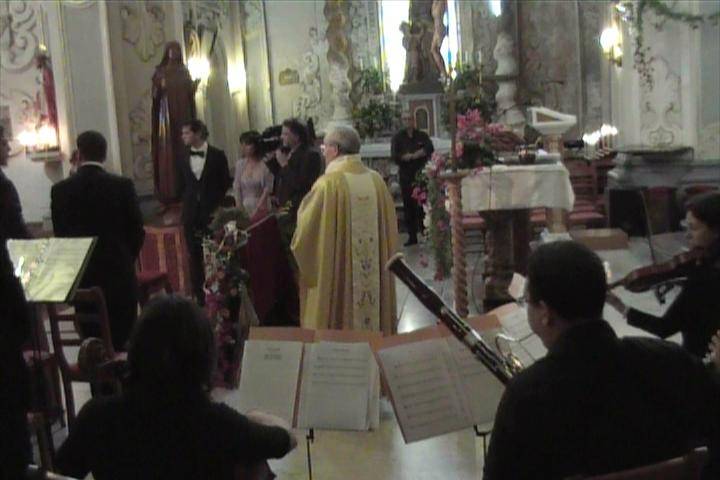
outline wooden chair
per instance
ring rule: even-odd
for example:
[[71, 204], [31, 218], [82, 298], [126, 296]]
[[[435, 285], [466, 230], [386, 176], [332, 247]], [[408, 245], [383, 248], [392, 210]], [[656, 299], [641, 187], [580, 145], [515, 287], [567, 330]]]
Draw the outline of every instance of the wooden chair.
[[49, 305], [48, 310], [53, 348], [60, 368], [65, 399], [65, 404], [68, 423], [68, 430], [72, 428], [75, 417], [74, 395], [72, 389], [72, 382], [85, 382], [90, 383], [92, 379], [89, 373], [80, 368], [78, 362], [70, 363], [63, 347], [70, 346], [80, 346], [84, 340], [80, 334], [80, 321], [91, 322], [99, 324], [101, 336], [100, 337], [105, 351], [110, 359], [121, 359], [126, 358], [126, 353], [116, 353], [113, 347], [106, 304], [102, 290], [96, 286], [89, 289], [80, 289], [76, 291], [71, 304], [81, 303], [95, 305], [97, 314], [59, 313], [59, 309], [54, 305]]
[[575, 195], [575, 203], [572, 211], [568, 214], [567, 223], [570, 228], [581, 226], [587, 228], [596, 228], [606, 226], [607, 222], [605, 214], [606, 210], [603, 199], [598, 197], [598, 186], [597, 173], [593, 164], [583, 159], [566, 159], [564, 163], [569, 172], [571, 184]]
[[463, 214], [462, 219], [462, 224], [466, 237], [466, 246], [471, 247], [477, 244], [480, 250], [484, 249], [484, 241], [486, 229], [486, 223], [480, 214]]
[[703, 448], [695, 450], [684, 456], [650, 465], [614, 473], [590, 477], [573, 477], [567, 480], [700, 480], [702, 470], [707, 461], [707, 449]]

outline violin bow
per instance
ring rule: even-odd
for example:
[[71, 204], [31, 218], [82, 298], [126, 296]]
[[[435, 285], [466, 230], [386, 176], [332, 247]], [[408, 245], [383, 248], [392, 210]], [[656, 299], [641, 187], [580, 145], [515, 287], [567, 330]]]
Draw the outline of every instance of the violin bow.
[[[642, 203], [644, 212], [646, 231], [646, 235], [653, 265], [658, 265], [657, 255], [654, 247], [652, 227], [649, 214], [649, 210], [646, 195], [647, 187], [642, 187], [638, 190]], [[671, 288], [661, 288], [660, 286], [656, 286], [653, 290], [656, 298], [660, 304], [664, 304], [666, 295]]]

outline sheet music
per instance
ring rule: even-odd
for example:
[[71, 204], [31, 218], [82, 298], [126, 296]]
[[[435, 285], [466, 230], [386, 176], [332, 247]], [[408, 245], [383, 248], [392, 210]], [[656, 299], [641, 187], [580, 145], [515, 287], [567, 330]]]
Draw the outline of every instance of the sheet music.
[[464, 388], [465, 397], [468, 401], [474, 425], [481, 425], [493, 422], [500, 399], [504, 391], [504, 386], [488, 369], [483, 363], [479, 361], [465, 345], [454, 337], [447, 337], [446, 339], [456, 365], [452, 370], [458, 377]]
[[443, 339], [424, 340], [379, 350], [378, 355], [383, 366], [383, 370], [392, 394], [397, 420], [401, 427], [405, 441], [409, 443], [465, 428], [473, 425], [473, 418], [465, 398], [464, 389], [457, 376], [451, 374], [453, 359], [447, 342]]
[[541, 338], [534, 334], [520, 341], [520, 343], [523, 347], [528, 353], [534, 361], [544, 357], [548, 351], [543, 344]]
[[7, 240], [7, 247], [15, 268], [19, 271], [21, 284], [29, 301], [40, 302], [59, 303], [67, 301], [81, 274], [87, 257], [94, 242], [94, 238], [47, 238], [31, 240]]
[[512, 298], [517, 301], [524, 296], [525, 290], [526, 279], [524, 276], [517, 273], [513, 273], [513, 276], [510, 284], [508, 288], [508, 292]]
[[312, 428], [342, 430], [367, 430], [370, 426], [370, 397], [372, 370], [370, 364], [374, 361], [369, 345], [365, 343], [320, 342], [316, 344], [306, 344], [297, 423], [298, 428]]
[[278, 416], [292, 424], [294, 416], [296, 395], [303, 348], [303, 342], [255, 340], [248, 340], [245, 344], [242, 362], [242, 368], [239, 389], [239, 396], [233, 398], [234, 403], [230, 405], [242, 414], [254, 409], [261, 410]]
[[499, 318], [499, 320], [506, 334], [514, 339], [521, 340], [533, 334], [527, 319], [527, 311], [523, 308], [517, 308], [512, 312]]

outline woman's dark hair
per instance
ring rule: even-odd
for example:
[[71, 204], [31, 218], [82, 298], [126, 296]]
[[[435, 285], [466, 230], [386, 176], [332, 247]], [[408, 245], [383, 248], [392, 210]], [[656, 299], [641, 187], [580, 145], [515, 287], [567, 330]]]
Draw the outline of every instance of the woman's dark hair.
[[308, 135], [306, 127], [302, 123], [301, 121], [295, 118], [290, 118], [283, 121], [282, 125], [290, 130], [294, 134], [299, 138], [300, 144], [307, 145], [308, 141]]
[[251, 145], [253, 148], [254, 155], [258, 157], [262, 157], [262, 138], [258, 131], [253, 130], [244, 132], [240, 135], [239, 140], [241, 144], [247, 145]]
[[134, 329], [130, 340], [128, 353], [129, 387], [153, 396], [190, 395], [209, 391], [216, 358], [213, 331], [202, 310], [188, 299], [174, 295], [170, 295], [157, 298], [146, 306]]
[[203, 139], [207, 139], [209, 135], [209, 132], [205, 123], [198, 119], [193, 119], [183, 123], [182, 127], [187, 127], [193, 132], [200, 135]]
[[720, 192], [706, 192], [695, 196], [690, 199], [686, 206], [688, 211], [695, 217], [710, 228], [711, 230], [720, 231]]
[[99, 132], [90, 130], [82, 133], [78, 136], [76, 142], [77, 148], [84, 161], [104, 162], [107, 152], [107, 142], [103, 135]]
[[528, 260], [528, 284], [529, 302], [536, 303], [543, 301], [568, 322], [601, 319], [606, 297], [607, 284], [606, 273], [601, 260], [593, 251], [579, 243], [571, 241], [559, 241], [542, 245], [535, 250]]

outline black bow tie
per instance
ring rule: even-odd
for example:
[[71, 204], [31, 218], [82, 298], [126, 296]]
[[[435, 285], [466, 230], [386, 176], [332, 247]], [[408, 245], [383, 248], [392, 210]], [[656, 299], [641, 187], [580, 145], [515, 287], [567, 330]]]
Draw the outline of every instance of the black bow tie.
[[205, 152], [203, 151], [197, 151], [191, 150], [190, 156], [197, 156], [203, 158], [205, 157]]

